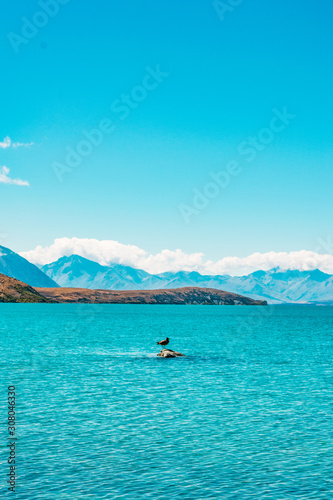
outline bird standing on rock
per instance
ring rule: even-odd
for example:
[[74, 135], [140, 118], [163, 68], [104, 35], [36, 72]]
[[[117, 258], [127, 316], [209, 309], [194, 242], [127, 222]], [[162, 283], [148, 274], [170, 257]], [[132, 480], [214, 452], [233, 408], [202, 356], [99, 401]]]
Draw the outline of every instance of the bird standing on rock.
[[168, 345], [169, 341], [169, 339], [167, 336], [166, 339], [161, 341], [157, 342], [158, 345], [164, 346]]

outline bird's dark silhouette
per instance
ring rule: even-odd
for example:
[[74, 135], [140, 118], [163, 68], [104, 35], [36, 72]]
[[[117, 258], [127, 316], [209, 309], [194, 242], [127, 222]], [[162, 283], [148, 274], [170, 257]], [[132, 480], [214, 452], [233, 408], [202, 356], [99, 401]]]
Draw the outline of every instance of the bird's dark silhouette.
[[168, 345], [169, 341], [169, 339], [167, 336], [166, 339], [161, 341], [157, 342], [158, 345], [164, 346]]

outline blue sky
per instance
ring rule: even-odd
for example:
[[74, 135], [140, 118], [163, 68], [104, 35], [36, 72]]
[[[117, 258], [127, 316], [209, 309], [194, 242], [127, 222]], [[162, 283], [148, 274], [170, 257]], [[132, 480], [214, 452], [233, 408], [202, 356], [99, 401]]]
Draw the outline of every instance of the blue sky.
[[[209, 259], [216, 260], [228, 256], [244, 257], [255, 252], [315, 250], [319, 239], [332, 234], [332, 82], [332, 3], [327, 0], [317, 2], [244, 0], [221, 20], [212, 2], [119, 2], [63, 0], [53, 18], [36, 14], [42, 10], [37, 1], [8, 3], [0, 22], [3, 69], [0, 124], [0, 142], [9, 136], [14, 143], [35, 143], [30, 146], [0, 148], [0, 168], [6, 165], [9, 177], [29, 182], [30, 187], [0, 182], [0, 200], [3, 215], [0, 225], [0, 243], [17, 251], [29, 251], [38, 245], [49, 246], [55, 238], [92, 238], [136, 245], [150, 253], [179, 248], [187, 253], [202, 252]], [[112, 121], [114, 128], [75, 168], [63, 174], [61, 183], [54, 169], [55, 162], [65, 164], [67, 146], [75, 150], [85, 137], [83, 132], [97, 128], [104, 119]], [[193, 207], [194, 188], [202, 193], [210, 179], [210, 172], [220, 172], [231, 160], [238, 161], [240, 172], [196, 213], [186, 221], [180, 206]], [[295, 116], [282, 130], [267, 136], [275, 109]], [[110, 106], [133, 92], [137, 98], [125, 119]], [[260, 148], [252, 162], [238, 148], [255, 137]], [[142, 91], [142, 82], [155, 83], [146, 76], [158, 67], [163, 76], [154, 89]], [[26, 22], [23, 18], [45, 25], [37, 28], [30, 39], [21, 38]], [[265, 145], [257, 137], [270, 139]]]

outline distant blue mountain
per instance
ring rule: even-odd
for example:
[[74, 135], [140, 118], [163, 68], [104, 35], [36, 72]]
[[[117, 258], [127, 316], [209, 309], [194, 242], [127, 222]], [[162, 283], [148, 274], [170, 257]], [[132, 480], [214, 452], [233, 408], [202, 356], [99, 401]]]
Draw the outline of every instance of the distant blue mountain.
[[246, 276], [212, 275], [202, 275], [197, 272], [190, 272], [182, 271], [175, 273], [169, 272], [153, 275], [141, 270], [118, 264], [113, 264], [109, 266], [104, 266], [74, 254], [69, 257], [62, 257], [57, 261], [42, 267], [42, 271], [60, 285], [64, 287], [78, 287], [94, 289], [127, 290], [150, 289], [168, 289], [189, 286], [194, 286], [214, 288], [248, 296], [258, 300], [267, 300], [270, 304], [293, 303], [328, 303], [333, 301], [333, 277], [318, 270], [311, 271], [283, 270], [276, 268], [269, 271], [257, 271]]
[[142, 270], [138, 270], [130, 267], [117, 264], [113, 264], [109, 266], [103, 266], [93, 261], [84, 258], [78, 255], [72, 255], [69, 257], [63, 257], [55, 262], [46, 265], [41, 268], [41, 270], [63, 287], [87, 288], [92, 289], [126, 290], [149, 289], [154, 289], [157, 281], [154, 276]]
[[41, 270], [16, 253], [5, 247], [0, 246], [0, 273], [10, 277], [15, 278], [33, 287], [45, 287], [49, 288], [54, 287], [58, 287], [58, 284], [56, 283]]

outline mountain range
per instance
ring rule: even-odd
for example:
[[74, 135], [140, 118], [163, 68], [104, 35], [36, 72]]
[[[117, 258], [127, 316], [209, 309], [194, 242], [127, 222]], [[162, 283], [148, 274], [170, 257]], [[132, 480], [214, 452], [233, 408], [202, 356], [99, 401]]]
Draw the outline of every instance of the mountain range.
[[63, 257], [55, 262], [44, 266], [40, 269], [62, 287], [117, 290], [160, 289], [170, 289], [184, 287], [205, 287], [223, 290], [238, 294], [245, 294], [255, 300], [267, 300], [270, 304], [293, 303], [321, 303], [326, 304], [333, 303], [333, 276], [322, 272], [320, 270], [306, 271], [291, 270], [283, 271], [278, 268], [267, 271], [257, 271], [246, 276], [212, 275], [203, 275], [196, 272], [188, 272], [182, 271], [174, 273], [168, 272], [154, 275], [142, 270], [118, 264], [104, 266], [77, 255], [72, 255], [68, 257]]
[[17, 279], [33, 287], [53, 288], [58, 287], [113, 290], [156, 290], [189, 287], [212, 288], [250, 297], [255, 300], [266, 300], [271, 304], [285, 304], [292, 303], [333, 305], [333, 276], [324, 273], [319, 270], [307, 271], [272, 269], [268, 271], [257, 271], [245, 276], [213, 275], [205, 275], [192, 271], [168, 272], [157, 274], [151, 274], [146, 271], [119, 264], [112, 264], [105, 266], [77, 255], [62, 257], [56, 261], [39, 268], [9, 249], [4, 247], [0, 246], [0, 273]]

